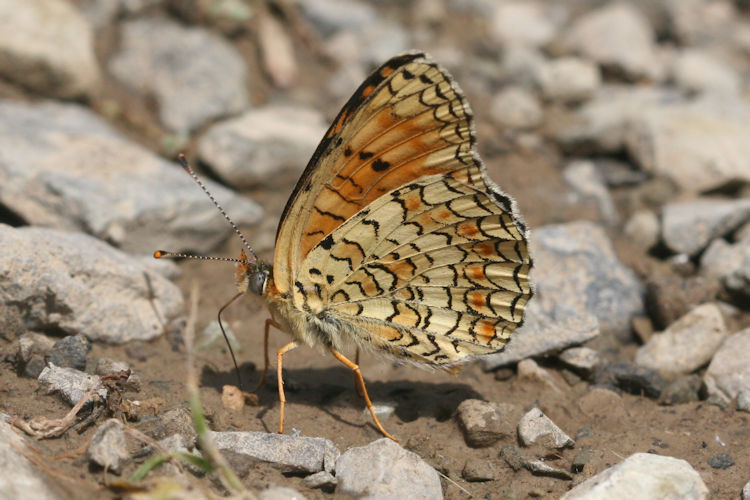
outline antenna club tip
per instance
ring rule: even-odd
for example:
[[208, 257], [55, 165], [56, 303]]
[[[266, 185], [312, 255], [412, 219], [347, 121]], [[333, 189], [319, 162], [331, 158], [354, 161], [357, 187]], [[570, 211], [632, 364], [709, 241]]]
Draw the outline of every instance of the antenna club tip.
[[157, 259], [164, 257], [165, 253], [165, 251], [161, 250], [156, 250], [153, 255], [154, 258]]

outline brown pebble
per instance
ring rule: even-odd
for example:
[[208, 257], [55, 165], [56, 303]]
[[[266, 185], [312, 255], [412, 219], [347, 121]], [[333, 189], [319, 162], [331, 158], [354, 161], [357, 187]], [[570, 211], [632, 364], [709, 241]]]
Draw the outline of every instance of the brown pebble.
[[241, 390], [232, 385], [224, 385], [222, 388], [222, 394], [221, 399], [223, 407], [233, 411], [241, 411], [245, 403], [245, 397]]

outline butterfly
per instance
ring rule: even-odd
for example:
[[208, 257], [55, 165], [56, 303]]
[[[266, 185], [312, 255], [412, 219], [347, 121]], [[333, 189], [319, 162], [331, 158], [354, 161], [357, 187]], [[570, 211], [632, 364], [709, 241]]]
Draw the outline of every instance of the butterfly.
[[272, 316], [265, 324], [266, 367], [259, 385], [263, 383], [268, 364], [267, 344], [270, 326], [289, 333], [294, 339], [276, 352], [280, 406], [280, 434], [283, 430], [285, 397], [282, 378], [282, 356], [302, 344], [328, 352], [354, 372], [358, 388], [380, 433], [394, 440], [377, 419], [358, 365], [341, 353], [352, 346], [421, 365], [449, 369], [474, 357], [502, 350], [514, 330], [523, 323], [525, 306], [533, 294], [528, 275], [532, 266], [527, 243], [529, 232], [513, 199], [490, 180], [476, 150], [471, 110], [454, 79], [425, 53], [409, 52], [390, 59], [368, 76], [338, 114], [315, 151], [287, 203], [278, 226], [273, 264], [261, 261], [240, 234], [252, 258], [243, 250], [236, 266], [236, 282], [240, 295], [253, 294], [263, 297]]

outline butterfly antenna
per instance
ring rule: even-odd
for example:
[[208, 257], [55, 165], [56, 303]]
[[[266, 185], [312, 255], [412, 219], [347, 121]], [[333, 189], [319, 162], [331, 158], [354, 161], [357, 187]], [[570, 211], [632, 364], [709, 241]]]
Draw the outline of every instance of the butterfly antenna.
[[246, 238], [241, 232], [236, 225], [230, 218], [222, 207], [208, 190], [189, 164], [184, 154], [180, 153], [178, 156], [178, 160], [182, 167], [186, 171], [209, 198], [233, 229], [256, 262], [258, 261], [257, 256]]
[[218, 261], [247, 264], [254, 264], [251, 262], [237, 258], [223, 257], [205, 256], [199, 255], [180, 253], [163, 250], [156, 250], [153, 255], [155, 259], [168, 258], [183, 258], [200, 260], [211, 261]]
[[243, 390], [241, 376], [239, 368], [231, 344], [223, 326], [221, 316], [224, 310], [230, 306], [234, 301], [242, 295], [242, 293], [238, 293], [219, 309], [217, 316], [219, 326], [224, 337], [227, 345], [234, 364], [236, 374], [238, 383], [238, 387], [241, 391]]

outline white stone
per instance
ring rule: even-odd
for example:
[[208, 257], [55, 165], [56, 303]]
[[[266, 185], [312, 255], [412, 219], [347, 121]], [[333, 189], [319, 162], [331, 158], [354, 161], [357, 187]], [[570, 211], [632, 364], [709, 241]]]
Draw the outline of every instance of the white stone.
[[566, 20], [567, 16], [563, 10], [551, 8], [548, 2], [527, 1], [521, 2], [498, 2], [494, 10], [489, 26], [489, 35], [496, 42], [502, 44], [517, 43], [537, 47], [545, 45], [555, 37], [561, 24]]
[[103, 423], [97, 430], [91, 440], [87, 450], [87, 456], [89, 460], [93, 462], [109, 471], [119, 474], [122, 466], [122, 462], [130, 456], [126, 447], [124, 431], [122, 422], [118, 419], [112, 418]]
[[302, 172], [326, 131], [326, 124], [321, 113], [315, 110], [299, 107], [269, 105], [265, 107], [251, 110], [238, 117], [218, 123], [209, 128], [198, 142], [198, 150], [201, 161], [207, 164], [223, 180], [233, 186], [243, 188], [277, 183], [288, 173], [296, 177]]
[[662, 73], [655, 49], [655, 43], [653, 30], [645, 16], [631, 3], [618, 2], [605, 5], [597, 9], [589, 11], [576, 20], [563, 37], [564, 44], [570, 49], [594, 61], [607, 70], [619, 73], [629, 79], [648, 78], [654, 80], [661, 78]]
[[0, 1], [0, 33], [0, 76], [46, 95], [68, 98], [94, 94], [100, 82], [100, 72], [94, 51], [93, 30], [85, 18], [69, 2], [61, 0]]
[[560, 449], [574, 446], [575, 442], [538, 408], [533, 408], [522, 417], [518, 425], [518, 435], [521, 442], [524, 446], [530, 446], [533, 444], [538, 444], [551, 449]]
[[659, 240], [659, 234], [660, 230], [659, 219], [653, 211], [647, 209], [643, 209], [636, 212], [629, 218], [624, 227], [623, 232], [632, 242], [647, 250], [654, 246]]
[[490, 114], [495, 122], [499, 125], [507, 128], [523, 130], [536, 128], [542, 123], [543, 113], [541, 107], [535, 97], [529, 92], [521, 87], [508, 87], [493, 97], [490, 106]]
[[635, 360], [636, 364], [658, 371], [665, 379], [673, 379], [692, 372], [709, 362], [728, 334], [723, 316], [718, 307], [712, 303], [705, 303], [693, 309], [660, 333], [654, 334], [645, 345], [641, 346], [636, 353]]
[[540, 67], [537, 76], [537, 83], [546, 99], [568, 103], [574, 103], [586, 100], [592, 97], [601, 84], [601, 75], [598, 67], [589, 61], [578, 57], [564, 57], [548, 61]]
[[709, 395], [728, 403], [737, 396], [741, 390], [750, 390], [750, 364], [748, 360], [750, 349], [750, 327], [728, 336], [712, 359], [704, 378]]
[[382, 438], [366, 446], [352, 448], [342, 453], [336, 462], [336, 476], [339, 482], [336, 492], [360, 498], [364, 497], [374, 499], [406, 498], [418, 500], [434, 500], [443, 498], [439, 474], [416, 454], [406, 450], [388, 438]]
[[35, 468], [29, 460], [24, 456], [24, 452], [34, 453], [24, 440], [13, 429], [4, 419], [0, 418], [0, 475], [0, 499], [9, 500], [27, 498], [32, 498], [36, 500], [56, 500], [70, 497], [57, 491], [51, 486], [56, 483], [50, 478], [45, 478], [43, 473]]
[[646, 453], [636, 453], [614, 466], [585, 481], [563, 495], [560, 500], [597, 500], [605, 498], [611, 500], [703, 500], [709, 498], [709, 491], [699, 474], [685, 460]]
[[98, 376], [90, 375], [73, 368], [60, 368], [52, 364], [48, 364], [44, 369], [39, 376], [38, 381], [41, 389], [48, 393], [59, 392], [64, 400], [71, 406], [77, 404], [87, 391], [91, 391], [102, 399], [106, 399], [107, 392]]
[[709, 246], [701, 257], [701, 271], [706, 275], [719, 279], [722, 285], [730, 292], [740, 297], [750, 297], [750, 238], [740, 239], [736, 244], [729, 244], [725, 240], [716, 238]]
[[678, 86], [690, 92], [713, 92], [733, 94], [739, 94], [742, 87], [742, 81], [731, 65], [724, 62], [715, 54], [695, 49], [686, 49], [679, 53], [676, 60], [673, 64], [672, 70], [673, 78]]
[[617, 223], [619, 219], [615, 205], [601, 173], [593, 162], [586, 160], [578, 160], [570, 163], [563, 169], [563, 176], [566, 181], [573, 189], [578, 196], [585, 199], [592, 199], [598, 207], [602, 221], [608, 225], [613, 225]]

